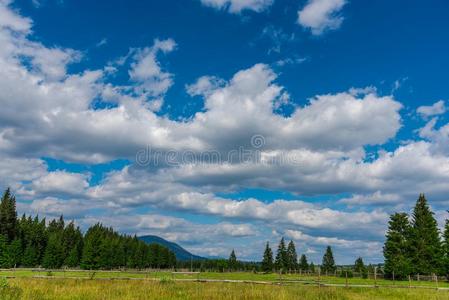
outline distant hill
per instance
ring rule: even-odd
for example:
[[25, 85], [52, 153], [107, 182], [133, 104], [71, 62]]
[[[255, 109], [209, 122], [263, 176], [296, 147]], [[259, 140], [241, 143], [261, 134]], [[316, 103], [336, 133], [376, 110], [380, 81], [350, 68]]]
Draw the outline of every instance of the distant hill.
[[145, 235], [147, 236], [142, 236], [137, 238], [148, 244], [150, 244], [154, 243], [162, 245], [168, 248], [175, 253], [177, 260], [182, 261], [188, 261], [192, 258], [194, 260], [202, 260], [206, 259], [206, 258], [195, 255], [186, 250], [179, 245], [173, 242], [168, 241], [160, 237], [152, 235]]

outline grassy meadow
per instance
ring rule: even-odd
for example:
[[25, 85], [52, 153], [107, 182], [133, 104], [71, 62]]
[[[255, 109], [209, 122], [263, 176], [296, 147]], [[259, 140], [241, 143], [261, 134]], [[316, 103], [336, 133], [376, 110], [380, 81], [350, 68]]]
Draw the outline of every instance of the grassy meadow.
[[[275, 273], [264, 274], [260, 273], [244, 272], [202, 272], [198, 274], [186, 274], [174, 273], [167, 271], [151, 271], [147, 272], [141, 271], [91, 271], [79, 270], [53, 271], [25, 269], [10, 269], [6, 270], [0, 270], [0, 277], [16, 277], [23, 278], [40, 277], [76, 279], [136, 279], [161, 280], [194, 281], [197, 280], [225, 280], [248, 281], [294, 283], [311, 284], [317, 284], [319, 282], [325, 284], [346, 284], [346, 279], [341, 277], [329, 276], [306, 275], [292, 274], [284, 274], [281, 276]], [[445, 281], [441, 281], [437, 283], [433, 281], [397, 281], [378, 279], [375, 281], [372, 277], [365, 279], [359, 277], [347, 278], [348, 285], [368, 285], [408, 287], [410, 285], [413, 287], [436, 287], [449, 288], [449, 283]]]
[[301, 285], [270, 285], [239, 283], [211, 282], [177, 282], [170, 280], [162, 280], [156, 281], [148, 280], [144, 281], [130, 280], [92, 280], [70, 279], [15, 278], [8, 280], [7, 287], [1, 287], [1, 299], [87, 299], [162, 299], [166, 300], [173, 299], [302, 299], [414, 299], [449, 299], [449, 291], [438, 291], [433, 289], [365, 288], [323, 287]]
[[[449, 290], [436, 290], [436, 283], [423, 281], [411, 283], [411, 289], [408, 281], [400, 281], [376, 280], [378, 288], [367, 287], [317, 286], [317, 277], [294, 274], [282, 275], [282, 281], [278, 274], [258, 274], [238, 272], [229, 273], [173, 274], [169, 272], [145, 272], [129, 271], [125, 272], [103, 271], [92, 272], [88, 271], [35, 271], [23, 269], [0, 271], [0, 299], [123, 299], [307, 299], [445, 299], [449, 299]], [[347, 282], [351, 285], [374, 285], [374, 279], [349, 278]], [[345, 284], [345, 278], [322, 276], [319, 282], [330, 284]], [[439, 282], [438, 287], [449, 287], [447, 282]], [[221, 282], [217, 280], [234, 280], [239, 282]], [[208, 283], [204, 280], [216, 280]], [[418, 286], [424, 288], [412, 288]]]

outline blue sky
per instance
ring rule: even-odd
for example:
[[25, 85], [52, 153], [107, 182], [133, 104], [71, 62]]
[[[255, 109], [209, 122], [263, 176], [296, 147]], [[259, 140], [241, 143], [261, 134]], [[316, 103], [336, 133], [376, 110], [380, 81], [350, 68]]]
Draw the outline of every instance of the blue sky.
[[[326, 245], [334, 246], [338, 263], [350, 263], [359, 255], [371, 262], [382, 262], [382, 244], [389, 213], [409, 210], [420, 192], [426, 193], [441, 225], [445, 219], [449, 188], [449, 126], [447, 122], [447, 72], [449, 65], [448, 3], [442, 0], [430, 2], [318, 0], [228, 0], [104, 1], [0, 0], [0, 101], [4, 109], [0, 114], [0, 185], [12, 187], [19, 201], [19, 212], [55, 217], [63, 214], [85, 228], [95, 222], [102, 222], [129, 233], [156, 234], [179, 243], [199, 255], [226, 256], [234, 248], [241, 259], [260, 259], [266, 240], [275, 245], [282, 236], [295, 241], [300, 252], [319, 263]], [[239, 150], [248, 150], [253, 160], [247, 161], [229, 154]], [[205, 153], [219, 154], [220, 161], [210, 161]], [[158, 160], [142, 161], [142, 154]]]

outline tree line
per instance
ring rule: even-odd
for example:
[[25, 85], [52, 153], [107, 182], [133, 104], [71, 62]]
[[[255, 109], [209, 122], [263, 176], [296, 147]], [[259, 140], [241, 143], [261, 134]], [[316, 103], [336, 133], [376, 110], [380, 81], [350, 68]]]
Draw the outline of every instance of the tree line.
[[83, 235], [80, 229], [76, 227], [73, 221], [66, 224], [62, 216], [58, 219], [47, 222], [45, 218], [33, 217], [24, 215], [17, 219], [16, 200], [9, 188], [3, 194], [0, 204], [0, 268], [8, 268], [21, 266], [26, 267], [42, 267], [52, 269], [60, 268], [64, 266], [73, 268], [92, 269], [137, 268], [168, 268], [176, 266], [176, 258], [174, 253], [164, 246], [157, 244], [148, 245], [134, 236], [119, 234], [111, 228], [106, 227], [99, 223], [92, 226]]
[[403, 212], [394, 214], [390, 216], [389, 224], [383, 251], [385, 259], [385, 263], [384, 270], [386, 277], [391, 278], [405, 279], [410, 275], [418, 275], [416, 274], [429, 275], [433, 274], [440, 275], [445, 275], [449, 274], [449, 220], [446, 220], [444, 229], [442, 234], [438, 228], [438, 225], [424, 195], [420, 194], [418, 199], [415, 205], [411, 216]]
[[[297, 271], [315, 273], [316, 268], [312, 261], [309, 265], [306, 255], [302, 254], [299, 259], [296, 250], [296, 246], [291, 239], [286, 247], [284, 238], [282, 237], [277, 248], [276, 257], [273, 256], [273, 252], [268, 241], [266, 244], [261, 265], [261, 270], [265, 272], [299, 272]], [[335, 272], [336, 267], [331, 247], [327, 246], [320, 268], [321, 272]]]

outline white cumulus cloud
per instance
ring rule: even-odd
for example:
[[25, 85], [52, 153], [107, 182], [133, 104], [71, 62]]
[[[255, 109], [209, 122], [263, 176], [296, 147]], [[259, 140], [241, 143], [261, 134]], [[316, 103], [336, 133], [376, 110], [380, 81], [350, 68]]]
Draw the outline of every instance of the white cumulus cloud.
[[304, 27], [311, 30], [312, 34], [316, 35], [320, 35], [327, 30], [331, 30], [338, 29], [341, 25], [344, 18], [340, 15], [340, 11], [346, 3], [346, 0], [309, 0], [305, 6], [298, 12], [298, 23]]

